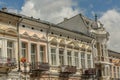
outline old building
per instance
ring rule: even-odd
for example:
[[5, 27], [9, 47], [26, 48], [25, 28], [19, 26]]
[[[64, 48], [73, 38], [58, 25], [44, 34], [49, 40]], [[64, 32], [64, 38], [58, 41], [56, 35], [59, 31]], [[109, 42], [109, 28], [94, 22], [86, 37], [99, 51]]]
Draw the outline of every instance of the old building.
[[108, 50], [109, 58], [110, 56], [110, 63], [111, 61], [112, 65], [110, 65], [110, 72], [111, 80], [119, 80], [120, 78], [120, 53], [110, 50]]
[[109, 34], [104, 28], [102, 24], [98, 21], [96, 16], [94, 21], [86, 17], [81, 14], [79, 14], [69, 19], [66, 19], [62, 22], [58, 24], [54, 24], [44, 21], [30, 17], [18, 14], [12, 13], [7, 12], [1, 9], [0, 14], [0, 76], [1, 74], [0, 79], [17, 80], [71, 80], [81, 80], [86, 79], [90, 80], [93, 79], [106, 80], [110, 80], [111, 76], [109, 72], [111, 70], [111, 66], [112, 64], [108, 55], [107, 42], [109, 39]]

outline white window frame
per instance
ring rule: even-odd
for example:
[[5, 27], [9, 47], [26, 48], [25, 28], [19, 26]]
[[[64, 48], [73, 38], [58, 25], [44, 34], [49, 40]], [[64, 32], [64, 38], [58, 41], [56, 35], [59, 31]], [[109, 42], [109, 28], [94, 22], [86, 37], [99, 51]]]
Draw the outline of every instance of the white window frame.
[[[25, 58], [27, 58], [27, 43], [25, 42], [21, 42], [21, 56]], [[25, 46], [26, 47], [23, 47], [23, 43]], [[23, 53], [24, 50], [25, 53]]]
[[79, 52], [77, 51], [74, 52], [74, 57], [75, 65], [78, 69], [79, 67]]
[[[87, 66], [88, 68], [92, 68], [92, 61], [91, 57], [92, 55], [91, 54], [87, 54]], [[89, 59], [88, 57], [89, 55]], [[89, 62], [90, 62], [90, 63], [89, 64]]]
[[[59, 48], [59, 63], [60, 65], [64, 65], [65, 64], [64, 59], [64, 49]], [[61, 50], [63, 53], [60, 53]]]
[[[39, 57], [40, 55], [39, 59], [40, 57], [40, 62], [44, 62], [45, 54], [45, 46], [44, 45], [40, 45], [39, 48]], [[41, 46], [43, 49], [44, 50], [41, 50]]]
[[[7, 40], [7, 55], [8, 58], [15, 58], [15, 57], [14, 54], [15, 56], [14, 51], [14, 41], [10, 40]], [[12, 43], [12, 46], [9, 45], [8, 42]], [[11, 51], [11, 53], [8, 52], [10, 49]]]
[[71, 50], [67, 50], [67, 61], [69, 66], [72, 66], [72, 51]]
[[[86, 64], [85, 57], [85, 52], [81, 52], [81, 69], [82, 67], [83, 69], [86, 68]], [[82, 54], [84, 54], [84, 58], [82, 55]], [[83, 63], [83, 61], [84, 61], [84, 62]]]
[[[55, 66], [56, 64], [57, 66], [57, 61], [56, 56], [57, 48], [53, 47], [52, 46], [50, 50], [51, 52], [51, 65]], [[54, 51], [56, 52], [52, 52], [52, 49], [56, 50]]]

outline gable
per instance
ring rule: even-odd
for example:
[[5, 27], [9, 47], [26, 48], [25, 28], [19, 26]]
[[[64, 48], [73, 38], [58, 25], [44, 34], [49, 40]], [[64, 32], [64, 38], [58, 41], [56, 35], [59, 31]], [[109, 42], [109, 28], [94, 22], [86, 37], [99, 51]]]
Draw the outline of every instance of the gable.
[[67, 29], [72, 31], [79, 32], [84, 34], [89, 35], [89, 32], [85, 23], [84, 22], [83, 18], [82, 20], [82, 15], [78, 14], [80, 15], [77, 15], [73, 17], [62, 22], [58, 24], [59, 26]]

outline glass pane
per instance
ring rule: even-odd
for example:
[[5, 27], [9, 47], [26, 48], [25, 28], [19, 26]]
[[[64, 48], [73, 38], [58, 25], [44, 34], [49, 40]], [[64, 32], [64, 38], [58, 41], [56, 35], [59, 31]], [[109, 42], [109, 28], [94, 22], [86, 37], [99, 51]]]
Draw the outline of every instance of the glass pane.
[[52, 65], [56, 65], [56, 48], [51, 48], [51, 63]]
[[64, 50], [59, 50], [59, 57], [60, 65], [64, 65]]

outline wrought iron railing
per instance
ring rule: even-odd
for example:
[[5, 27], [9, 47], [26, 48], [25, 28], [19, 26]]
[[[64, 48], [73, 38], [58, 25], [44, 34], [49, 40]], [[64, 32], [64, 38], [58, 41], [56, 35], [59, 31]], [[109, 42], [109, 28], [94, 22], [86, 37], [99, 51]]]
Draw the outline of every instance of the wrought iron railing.
[[94, 68], [90, 68], [86, 69], [82, 69], [82, 74], [87, 74], [92, 75], [96, 74], [96, 69]]
[[62, 65], [64, 66], [60, 66], [60, 72], [63, 73], [68, 73], [73, 74], [71, 73], [76, 73], [77, 69], [76, 70], [76, 66]]
[[30, 65], [30, 69], [33, 70], [46, 71], [48, 71], [50, 68], [49, 64], [44, 62], [32, 62]]
[[0, 67], [16, 67], [16, 59], [14, 58], [0, 57], [0, 58]]

